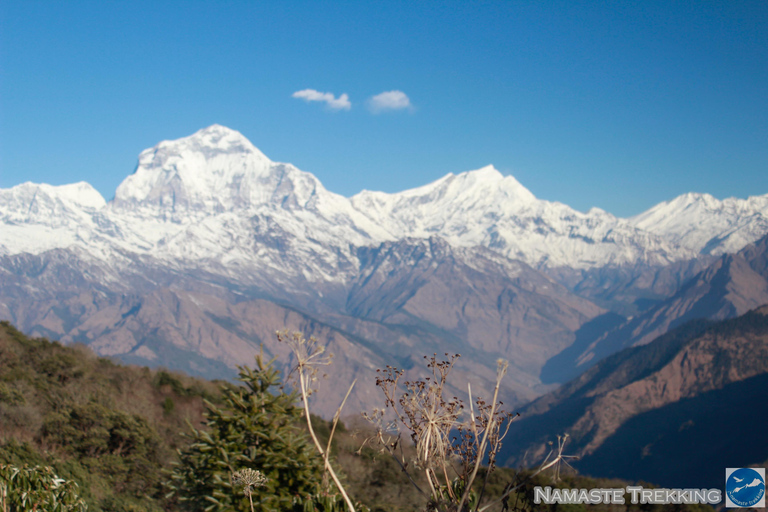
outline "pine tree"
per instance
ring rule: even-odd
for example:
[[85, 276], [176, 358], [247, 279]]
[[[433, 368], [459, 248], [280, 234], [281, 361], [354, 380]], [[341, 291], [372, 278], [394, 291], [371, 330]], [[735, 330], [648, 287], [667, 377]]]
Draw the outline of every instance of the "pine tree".
[[252, 497], [255, 511], [290, 511], [293, 497], [314, 492], [322, 477], [322, 460], [309, 443], [307, 437], [297, 426], [302, 410], [296, 407], [297, 397], [295, 393], [286, 394], [281, 388], [280, 372], [273, 367], [273, 360], [265, 363], [260, 355], [256, 357], [256, 368], [239, 367], [240, 386], [226, 385], [223, 389], [223, 400], [220, 408], [207, 401], [207, 430], [192, 429], [190, 446], [180, 452], [180, 462], [175, 466], [168, 484], [172, 491], [168, 496], [175, 496], [182, 510], [214, 512], [225, 511], [250, 512], [249, 499], [230, 482], [232, 473], [248, 468], [262, 472], [267, 479], [265, 485], [254, 490]]

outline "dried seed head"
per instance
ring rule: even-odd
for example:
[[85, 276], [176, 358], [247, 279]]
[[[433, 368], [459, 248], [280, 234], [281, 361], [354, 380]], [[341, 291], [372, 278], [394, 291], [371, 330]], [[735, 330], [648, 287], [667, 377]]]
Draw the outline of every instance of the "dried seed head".
[[313, 337], [306, 339], [303, 334], [297, 331], [291, 332], [287, 329], [276, 333], [278, 341], [286, 343], [293, 353], [296, 359], [294, 367], [286, 380], [291, 380], [291, 376], [296, 372], [302, 374], [307, 381], [305, 391], [308, 397], [312, 394], [314, 390], [312, 384], [318, 380], [319, 366], [326, 366], [331, 364], [333, 358], [333, 354], [325, 352], [326, 347], [319, 343], [317, 339]]
[[246, 468], [231, 474], [231, 482], [233, 486], [243, 486], [243, 492], [245, 496], [251, 496], [254, 488], [264, 486], [267, 480], [265, 476], [260, 471]]

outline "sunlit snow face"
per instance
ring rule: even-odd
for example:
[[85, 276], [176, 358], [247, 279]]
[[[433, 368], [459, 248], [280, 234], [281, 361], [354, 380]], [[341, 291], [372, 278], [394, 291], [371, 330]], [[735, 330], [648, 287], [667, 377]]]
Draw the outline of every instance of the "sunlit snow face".
[[205, 258], [223, 254], [255, 238], [244, 226], [253, 223], [245, 219], [261, 218], [259, 225], [279, 225], [282, 232], [306, 251], [349, 252], [349, 246], [368, 246], [398, 239], [440, 237], [454, 247], [484, 246], [507, 258], [523, 261], [535, 267], [597, 268], [604, 265], [665, 264], [705, 253], [714, 254], [737, 249], [768, 232], [768, 197], [721, 201], [698, 194], [688, 194], [631, 219], [621, 219], [596, 208], [584, 214], [562, 204], [538, 199], [512, 177], [503, 175], [491, 166], [456, 175], [450, 174], [430, 184], [398, 193], [362, 192], [348, 199], [326, 190], [315, 177], [288, 164], [273, 163], [238, 132], [216, 125], [176, 141], [165, 141], [141, 153], [136, 171], [125, 179], [109, 204], [87, 183], [57, 187], [21, 185], [0, 193], [4, 253], [39, 252], [59, 247], [79, 246], [93, 252], [110, 252], [116, 245], [131, 252]]

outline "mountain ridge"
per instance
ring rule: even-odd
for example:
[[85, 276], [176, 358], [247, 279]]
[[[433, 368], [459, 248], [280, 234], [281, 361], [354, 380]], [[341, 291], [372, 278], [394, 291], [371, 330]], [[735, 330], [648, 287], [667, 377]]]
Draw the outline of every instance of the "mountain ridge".
[[[288, 164], [272, 162], [240, 133], [215, 124], [181, 140], [165, 141], [141, 153], [136, 170], [120, 185], [114, 199], [107, 203], [87, 183], [60, 187], [25, 185], [0, 191], [0, 314], [31, 334], [91, 344], [100, 351], [142, 364], [167, 365], [218, 378], [240, 360], [249, 359], [262, 341], [268, 351], [279, 351], [269, 332], [288, 326], [306, 330], [305, 335], [326, 336], [344, 355], [350, 369], [338, 372], [341, 386], [393, 361], [412, 366], [406, 353], [454, 351], [468, 355], [459, 365], [465, 374], [492, 375], [498, 357], [510, 359], [515, 375], [504, 389], [506, 403], [522, 403], [554, 387], [540, 378], [543, 365], [578, 343], [592, 343], [581, 335], [601, 336], [595, 325], [612, 328], [618, 321], [605, 315], [641, 313], [678, 292], [679, 286], [713, 259], [594, 207], [585, 214], [562, 204], [538, 199], [512, 176], [504, 176], [492, 166], [447, 176], [423, 186], [397, 193], [363, 192], [349, 199], [326, 190], [317, 178]], [[362, 405], [374, 390], [361, 388], [349, 403]], [[485, 377], [477, 377], [472, 389], [492, 385]]]
[[[340, 238], [352, 244], [370, 246], [404, 237], [439, 236], [458, 246], [482, 245], [538, 268], [592, 268], [601, 266], [646, 263], [663, 265], [692, 257], [702, 252], [701, 239], [679, 233], [662, 220], [663, 204], [630, 219], [621, 219], [594, 207], [584, 214], [563, 204], [538, 199], [512, 176], [504, 176], [492, 166], [456, 174], [450, 173], [427, 185], [395, 193], [363, 191], [349, 198], [327, 191], [317, 178], [288, 164], [272, 162], [239, 132], [216, 124], [182, 139], [164, 141], [140, 154], [137, 169], [118, 186], [114, 199], [94, 210], [97, 199], [92, 190], [89, 210], [63, 198], [72, 195], [68, 189], [46, 186], [47, 195], [60, 201], [71, 222], [63, 232], [50, 232], [54, 219], [40, 215], [26, 222], [47, 234], [47, 243], [26, 243], [11, 222], [30, 206], [29, 202], [6, 199], [17, 194], [19, 186], [0, 191], [0, 219], [4, 253], [36, 252], [78, 244], [100, 251], [109, 251], [111, 245], [139, 253], [161, 253], [168, 248], [167, 241], [195, 228], [197, 223], [222, 215], [271, 215], [304, 244], [312, 241], [300, 226], [310, 226], [313, 234], [330, 233], [321, 243], [338, 247]], [[740, 242], [751, 242], [768, 228], [768, 194], [765, 200], [753, 198], [739, 203], [741, 224], [734, 226], [732, 200], [723, 220], [712, 221], [720, 230], [708, 237], [709, 253], [722, 252]], [[211, 229], [227, 231], [224, 221]], [[201, 258], [211, 255], [201, 246]], [[701, 231], [711, 231], [711, 225], [699, 227]], [[722, 249], [716, 244], [712, 240], [723, 240]], [[666, 215], [677, 216], [677, 210]]]
[[[731, 197], [720, 201], [709, 194], [695, 193], [690, 192], [656, 205], [648, 210], [629, 219], [634, 225], [646, 230], [671, 237], [675, 240], [697, 250], [701, 254], [709, 254], [717, 256], [727, 252], [736, 252], [747, 244], [755, 241], [768, 231], [768, 194], [741, 199]], [[698, 228], [702, 221], [714, 228], [707, 231]], [[709, 236], [714, 232], [716, 236]]]
[[[715, 392], [734, 397], [728, 388], [742, 382], [756, 402], [753, 423], [758, 426], [766, 411], [763, 386], [768, 376], [768, 304], [724, 321], [694, 320], [670, 331], [646, 345], [631, 347], [607, 357], [574, 379], [522, 409], [523, 418], [511, 427], [510, 436], [517, 436], [518, 444], [513, 448], [506, 448], [500, 459], [516, 466], [527, 456], [543, 456], [548, 448], [546, 442], [556, 435], [568, 432], [571, 453], [582, 456], [582, 461], [573, 462], [576, 468], [631, 479], [648, 478], [650, 466], [663, 472], [665, 481], [653, 482], [674, 487], [689, 483], [688, 473], [700, 472], [712, 478], [711, 467], [722, 468], [721, 464], [710, 464], [704, 469], [687, 464], [689, 457], [664, 458], [658, 447], [669, 446], [667, 440], [690, 428], [701, 422], [719, 424], [721, 428], [705, 428], [708, 438], [697, 440], [703, 454], [709, 444], [724, 444], [718, 437], [731, 430], [722, 427], [736, 428], [745, 417], [741, 410], [735, 422], [730, 420], [727, 402], [708, 405], [722, 414], [716, 417], [698, 414], [695, 407], [685, 405], [688, 400], [703, 405], [699, 397]], [[749, 461], [749, 450], [739, 450], [739, 460], [729, 459], [736, 466], [762, 462], [768, 454], [764, 447]], [[656, 464], [662, 458], [674, 467], [662, 469], [642, 461], [656, 453]], [[728, 460], [729, 450], [712, 450], [719, 459]], [[622, 435], [622, 443], [611, 441], [617, 432]], [[654, 415], [654, 421], [641, 422], [640, 417]], [[743, 439], [732, 439], [731, 446], [741, 444]], [[627, 455], [630, 451], [633, 455], [622, 460], [617, 454]], [[629, 424], [632, 433], [620, 431]], [[613, 466], [601, 466], [609, 460]], [[637, 473], [637, 467], [643, 468], [644, 473]], [[665, 409], [669, 416], [660, 415]]]
[[556, 356], [544, 365], [543, 373], [551, 378], [556, 371], [560, 374], [559, 383], [576, 376], [597, 361], [610, 354], [627, 347], [645, 344], [671, 329], [687, 321], [699, 318], [722, 320], [739, 316], [768, 302], [768, 235], [734, 254], [725, 254], [683, 283], [674, 294], [592, 340], [590, 344], [577, 350], [575, 345], [564, 354]]

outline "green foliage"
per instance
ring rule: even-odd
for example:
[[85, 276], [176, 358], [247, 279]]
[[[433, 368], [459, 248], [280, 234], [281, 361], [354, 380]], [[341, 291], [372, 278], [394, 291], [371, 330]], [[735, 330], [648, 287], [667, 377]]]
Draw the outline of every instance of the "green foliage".
[[112, 488], [118, 492], [128, 492], [134, 495], [152, 495], [160, 492], [161, 466], [160, 440], [158, 434], [143, 417], [109, 409], [97, 403], [92, 402], [84, 405], [73, 405], [64, 412], [57, 412], [49, 415], [42, 426], [41, 437], [46, 444], [61, 447], [70, 454], [78, 458], [85, 467], [107, 476]]
[[174, 467], [169, 484], [171, 494], [183, 510], [228, 511], [246, 512], [250, 510], [248, 499], [233, 488], [230, 479], [232, 473], [247, 468], [261, 471], [267, 478], [266, 484], [253, 492], [254, 509], [261, 511], [292, 511], [294, 496], [311, 494], [321, 477], [322, 461], [309, 444], [306, 436], [296, 425], [302, 411], [296, 407], [297, 397], [295, 393], [287, 394], [280, 388], [280, 375], [270, 362], [265, 363], [259, 355], [255, 369], [241, 367], [239, 375], [240, 386], [226, 386], [222, 389], [223, 397], [221, 407], [208, 403], [206, 430], [192, 429], [189, 448], [180, 451], [180, 462]]
[[172, 414], [175, 408], [175, 403], [171, 397], [166, 397], [163, 403], [163, 412], [167, 415]]
[[182, 384], [179, 379], [170, 373], [164, 370], [159, 370], [156, 374], [153, 380], [153, 385], [158, 386], [156, 387], [168, 386], [175, 392], [178, 394], [184, 394], [186, 390]]
[[193, 397], [198, 396], [209, 400], [215, 397], [203, 387], [198, 380], [194, 380], [191, 386], [185, 386], [182, 381], [183, 375], [174, 372], [170, 372], [164, 369], [159, 369], [152, 380], [153, 386], [161, 389], [166, 387], [172, 391], [175, 395], [183, 397]]
[[[348, 508], [344, 500], [341, 495], [335, 492], [327, 492], [323, 491], [318, 488], [314, 493], [310, 494], [298, 495], [293, 498], [291, 512], [347, 512]], [[359, 503], [355, 504], [356, 512], [369, 512], [370, 509]]]
[[26, 402], [22, 392], [11, 384], [0, 382], [0, 402], [11, 406], [24, 405]]
[[12, 465], [0, 464], [0, 510], [11, 512], [33, 511], [60, 512], [86, 512], [88, 507], [84, 500], [78, 496], [78, 485], [74, 482], [59, 478], [51, 467], [43, 466], [30, 467], [26, 465], [20, 468]]
[[[32, 510], [32, 497], [48, 499], [53, 491], [65, 493], [57, 505], [42, 501], [37, 511], [83, 510], [70, 500], [77, 498], [92, 512], [155, 512], [177, 510], [249, 512], [250, 507], [241, 487], [231, 487], [231, 472], [247, 468], [259, 470], [267, 476], [266, 486], [253, 489], [254, 506], [259, 511], [322, 512], [347, 512], [341, 498], [322, 482], [321, 462], [302, 430], [296, 395], [281, 392], [279, 373], [258, 358], [256, 370], [241, 368], [241, 386], [225, 385], [222, 399], [215, 384], [168, 371], [122, 366], [95, 356], [82, 347], [68, 347], [42, 339], [30, 339], [5, 322], [0, 322], [0, 468], [0, 482], [9, 494], [10, 467], [16, 467], [34, 482], [47, 482], [30, 494], [26, 505], [10, 504], [9, 511]], [[374, 512], [422, 512], [427, 504], [392, 458], [361, 443], [375, 433], [351, 424], [348, 431], [339, 423], [333, 441], [334, 465], [345, 470], [344, 486]], [[550, 475], [540, 474], [508, 498], [509, 510], [565, 510], [565, 506], [532, 504], [533, 485], [553, 485]], [[511, 482], [519, 482], [531, 476], [500, 468], [488, 477], [482, 502], [498, 499]], [[623, 487], [627, 483], [600, 481], [568, 475], [557, 486], [578, 488]], [[330, 434], [329, 422], [318, 417], [311, 417], [313, 427], [324, 447]], [[162, 480], [170, 475], [171, 498], [167, 499], [159, 492]], [[639, 506], [598, 506], [588, 510], [640, 510]], [[165, 473], [176, 447], [180, 447], [180, 463]], [[411, 461], [417, 454], [412, 446], [404, 446], [403, 461]], [[679, 510], [695, 511], [712, 510], [702, 505], [683, 505]], [[190, 435], [180, 436], [186, 420], [193, 427]], [[423, 475], [413, 476], [422, 489], [428, 485]], [[461, 483], [454, 482], [454, 495], [461, 491]], [[650, 510], [662, 510], [662, 506], [643, 506]], [[477, 476], [484, 481], [485, 468]], [[358, 512], [370, 509], [356, 505]], [[205, 409], [207, 425], [202, 422]]]
[[79, 483], [78, 496], [86, 502], [91, 512], [159, 512], [165, 508], [163, 493], [164, 469], [169, 469], [177, 447], [183, 443], [182, 433], [188, 422], [198, 426], [202, 424], [204, 405], [201, 396], [217, 401], [217, 385], [180, 374], [119, 365], [107, 359], [98, 358], [84, 346], [66, 346], [46, 340], [27, 337], [6, 322], [0, 322], [0, 463], [20, 467], [27, 465], [49, 467], [65, 480]]

